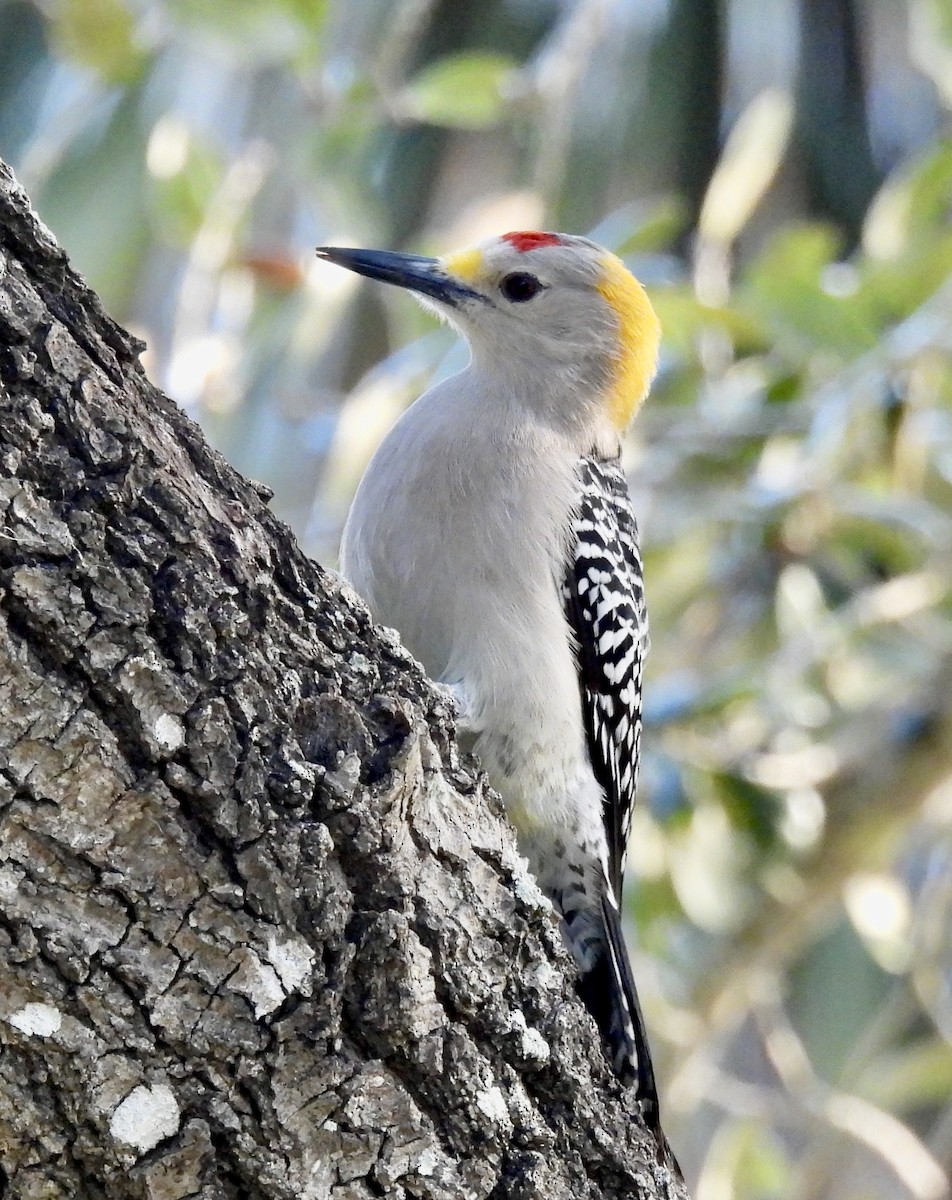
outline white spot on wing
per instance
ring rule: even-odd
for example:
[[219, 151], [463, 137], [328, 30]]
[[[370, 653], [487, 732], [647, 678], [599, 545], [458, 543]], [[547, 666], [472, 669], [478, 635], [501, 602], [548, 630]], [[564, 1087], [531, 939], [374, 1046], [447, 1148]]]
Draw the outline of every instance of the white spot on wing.
[[579, 462], [580, 504], [572, 527], [575, 535], [574, 558], [568, 565], [564, 591], [569, 602], [567, 608], [579, 647], [583, 706], [585, 710], [593, 766], [606, 794], [605, 826], [614, 875], [623, 860], [637, 776], [638, 732], [640, 725], [641, 674], [647, 639], [641, 566], [636, 527], [626, 483], [618, 463], [584, 459]]

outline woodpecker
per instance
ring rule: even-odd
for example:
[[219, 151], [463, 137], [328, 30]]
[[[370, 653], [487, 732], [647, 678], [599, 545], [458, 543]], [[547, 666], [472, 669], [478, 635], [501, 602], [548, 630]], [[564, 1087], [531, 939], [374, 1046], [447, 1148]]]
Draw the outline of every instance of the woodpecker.
[[394, 424], [362, 478], [346, 523], [341, 544], [341, 569], [381, 623], [394, 627], [431, 677], [450, 689], [470, 743], [507, 808], [531, 868], [561, 917], [562, 933], [579, 970], [581, 995], [606, 1041], [613, 1070], [625, 1085], [634, 1084], [644, 1117], [661, 1141], [657, 1093], [644, 1023], [620, 924], [622, 880], [639, 763], [642, 672], [648, 636], [637, 526], [620, 460], [621, 438], [646, 396], [656, 368], [661, 328], [644, 289], [617, 257], [584, 237], [550, 232], [511, 232], [442, 258], [336, 247], [318, 248], [319, 257], [373, 279], [405, 287], [460, 330], [471, 347], [468, 367], [424, 393]]

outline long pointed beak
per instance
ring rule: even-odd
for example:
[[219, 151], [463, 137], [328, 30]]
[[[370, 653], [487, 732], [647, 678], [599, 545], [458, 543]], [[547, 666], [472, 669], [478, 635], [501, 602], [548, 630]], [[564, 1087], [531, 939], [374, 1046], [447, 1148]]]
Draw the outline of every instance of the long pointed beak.
[[404, 287], [455, 308], [464, 300], [485, 299], [482, 295], [448, 274], [439, 259], [405, 253], [333, 247], [319, 247], [316, 251], [318, 257], [370, 278]]

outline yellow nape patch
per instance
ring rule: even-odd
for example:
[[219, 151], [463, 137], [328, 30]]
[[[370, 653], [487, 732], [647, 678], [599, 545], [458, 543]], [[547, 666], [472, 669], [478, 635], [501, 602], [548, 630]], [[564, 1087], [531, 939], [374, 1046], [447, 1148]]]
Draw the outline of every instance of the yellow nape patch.
[[483, 254], [481, 250], [475, 247], [458, 251], [443, 258], [443, 264], [449, 274], [467, 284], [472, 284], [480, 278], [483, 270]]
[[616, 256], [607, 253], [602, 261], [604, 273], [597, 289], [617, 314], [619, 325], [619, 350], [608, 399], [610, 417], [615, 427], [622, 433], [627, 428], [646, 396], [656, 371], [661, 332], [660, 323], [643, 287]]

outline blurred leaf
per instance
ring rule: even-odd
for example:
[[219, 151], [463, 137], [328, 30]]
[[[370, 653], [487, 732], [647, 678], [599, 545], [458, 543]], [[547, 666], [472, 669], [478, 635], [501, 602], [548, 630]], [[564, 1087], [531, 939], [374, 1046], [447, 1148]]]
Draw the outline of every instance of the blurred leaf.
[[145, 65], [146, 55], [135, 39], [135, 21], [132, 11], [120, 0], [58, 0], [51, 11], [51, 36], [55, 45], [62, 54], [95, 71], [109, 83], [128, 83], [137, 78]]
[[879, 521], [867, 516], [842, 513], [824, 536], [822, 558], [829, 564], [838, 563], [841, 569], [848, 572], [852, 590], [873, 578], [886, 578], [915, 570], [923, 565], [924, 547], [916, 525], [897, 519], [891, 520], [882, 512]]
[[788, 403], [800, 397], [802, 393], [803, 383], [802, 377], [794, 372], [785, 372], [773, 378], [766, 390], [766, 398], [769, 403]]
[[274, 0], [296, 17], [303, 29], [308, 30], [313, 33], [321, 29], [327, 16], [328, 0]]
[[659, 955], [670, 951], [670, 947], [666, 945], [666, 926], [680, 916], [680, 905], [669, 877], [666, 873], [658, 877], [642, 877], [632, 881], [624, 893], [624, 911], [632, 915], [636, 923], [639, 944], [644, 950]]
[[165, 177], [155, 177], [152, 181], [153, 208], [159, 227], [170, 242], [188, 246], [202, 225], [210, 202], [221, 179], [224, 165], [219, 154], [190, 135], [187, 140], [187, 151], [180, 169]]
[[653, 209], [645, 219], [615, 247], [615, 253], [620, 257], [659, 251], [671, 245], [687, 226], [690, 217], [686, 204], [678, 197], [664, 197]]
[[944, 1106], [952, 1092], [952, 1046], [929, 1037], [892, 1053], [879, 1055], [872, 1061], [864, 1063], [857, 1087], [867, 1099], [892, 1111], [907, 1112], [933, 1105]]
[[892, 979], [876, 965], [852, 924], [839, 910], [837, 923], [810, 947], [804, 959], [791, 971], [791, 999], [790, 1010], [815, 1070], [827, 1082], [838, 1083], [840, 1073], [858, 1034], [879, 1008], [893, 984]]
[[782, 805], [777, 795], [734, 773], [716, 772], [710, 777], [714, 789], [730, 818], [733, 826], [751, 836], [760, 850], [767, 850], [775, 844], [777, 824], [782, 814]]
[[952, 48], [952, 0], [921, 0], [919, 7], [933, 14], [934, 20], [933, 30], [937, 37], [948, 46]]
[[793, 119], [793, 104], [790, 95], [775, 87], [760, 93], [741, 114], [730, 133], [720, 159], [710, 179], [700, 213], [698, 229], [701, 237], [723, 243], [731, 243], [747, 223], [777, 172], [788, 142]]
[[104, 124], [86, 127], [82, 138], [76, 138], [34, 197], [39, 210], [68, 251], [75, 264], [117, 318], [122, 319], [135, 292], [139, 267], [151, 236], [149, 222], [143, 219], [145, 138], [139, 116], [139, 97], [136, 88], [124, 93]]
[[904, 319], [936, 292], [952, 273], [952, 233], [935, 231], [927, 236], [915, 239], [914, 245], [896, 259], [888, 260], [870, 260], [862, 271], [860, 292], [863, 302], [880, 323], [884, 325]]
[[261, 63], [280, 62], [312, 62], [323, 46], [315, 35], [323, 28], [328, 0], [230, 0], [227, 10], [227, 19], [223, 19], [221, 6], [210, 0], [168, 0], [170, 8], [183, 23], [204, 31], [236, 48], [252, 61]]
[[766, 1200], [787, 1195], [790, 1183], [791, 1164], [784, 1150], [782, 1138], [766, 1133], [757, 1121], [745, 1120], [738, 1123], [734, 1133], [735, 1140], [734, 1195], [738, 1200]]
[[754, 309], [745, 311], [733, 306], [718, 307], [700, 302], [693, 291], [685, 286], [655, 287], [651, 289], [651, 299], [661, 321], [664, 333], [664, 344], [666, 348], [674, 347], [693, 360], [696, 350], [696, 340], [704, 330], [721, 329], [731, 337], [739, 350], [765, 349], [769, 344], [767, 329]]
[[863, 241], [865, 251], [875, 259], [894, 259], [901, 255], [914, 237], [933, 234], [946, 228], [952, 191], [952, 142], [947, 141], [892, 173], [883, 185], [871, 204], [864, 222]]
[[918, 0], [911, 10], [910, 43], [913, 57], [918, 66], [932, 78], [947, 103], [952, 103], [952, 2], [948, 0]]
[[769, 320], [778, 341], [791, 356], [819, 350], [834, 351], [844, 356], [856, 354], [876, 344], [879, 328], [861, 297], [833, 295], [823, 287], [823, 272], [833, 261], [838, 249], [839, 237], [831, 228], [815, 223], [790, 226], [774, 237], [746, 273], [741, 290], [744, 308]]
[[469, 129], [487, 128], [502, 117], [505, 101], [502, 90], [503, 83], [517, 65], [514, 60], [502, 55], [474, 52], [446, 56], [427, 66], [410, 80], [402, 96], [413, 115], [432, 124]]

